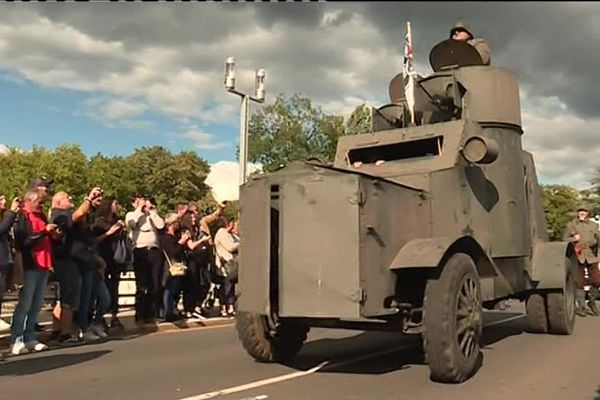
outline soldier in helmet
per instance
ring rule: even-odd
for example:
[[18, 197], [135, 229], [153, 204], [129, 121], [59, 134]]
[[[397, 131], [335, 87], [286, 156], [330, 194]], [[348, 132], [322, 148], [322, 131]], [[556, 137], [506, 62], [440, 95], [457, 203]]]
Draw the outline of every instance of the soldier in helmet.
[[[592, 314], [598, 316], [600, 313], [596, 305], [596, 300], [599, 296], [600, 278], [600, 271], [598, 268], [598, 247], [600, 243], [600, 234], [598, 224], [589, 219], [589, 214], [590, 208], [587, 204], [583, 203], [578, 206], [577, 212], [578, 216], [567, 224], [564, 234], [564, 240], [570, 240], [574, 245], [578, 263], [579, 271], [577, 297], [577, 307], [576, 311], [578, 315], [585, 316], [585, 295], [584, 286], [587, 284], [591, 285], [588, 304]], [[586, 269], [588, 274], [588, 279], [586, 279]]]
[[490, 65], [491, 57], [491, 51], [489, 46], [486, 40], [482, 38], [475, 38], [470, 29], [465, 23], [459, 22], [453, 26], [450, 32], [450, 38], [459, 41], [465, 41], [476, 49], [480, 55], [484, 65]]

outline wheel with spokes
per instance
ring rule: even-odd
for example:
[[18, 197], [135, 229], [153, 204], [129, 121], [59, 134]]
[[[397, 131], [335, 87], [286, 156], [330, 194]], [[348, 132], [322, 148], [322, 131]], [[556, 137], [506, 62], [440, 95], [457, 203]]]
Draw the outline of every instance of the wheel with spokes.
[[482, 315], [482, 302], [479, 278], [474, 262], [469, 256], [463, 253], [456, 253], [450, 257], [444, 266], [441, 274], [438, 279], [428, 281], [425, 292], [423, 322], [424, 322], [423, 343], [425, 355], [433, 380], [448, 383], [458, 383], [469, 379], [477, 370], [481, 356], [479, 343], [482, 333], [483, 326]]

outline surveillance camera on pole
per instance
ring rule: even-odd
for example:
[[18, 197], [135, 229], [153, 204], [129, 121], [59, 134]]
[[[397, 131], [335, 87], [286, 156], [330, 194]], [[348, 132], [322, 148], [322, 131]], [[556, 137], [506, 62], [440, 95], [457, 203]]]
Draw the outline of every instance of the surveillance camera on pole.
[[259, 103], [263, 103], [265, 99], [265, 90], [264, 81], [266, 74], [264, 69], [257, 70], [255, 76], [255, 96], [249, 95], [235, 89], [235, 62], [234, 57], [228, 57], [225, 64], [224, 81], [224, 85], [226, 90], [241, 97], [240, 132], [240, 143], [239, 147], [240, 159], [240, 167], [239, 182], [241, 186], [246, 182], [247, 176], [248, 142], [248, 130], [249, 108], [249, 104], [251, 100]]
[[228, 57], [225, 64], [225, 79], [224, 83], [225, 87], [226, 90], [231, 91], [235, 89], [235, 62], [234, 57]]
[[255, 87], [255, 99], [261, 102], [265, 100], [265, 94], [264, 81], [266, 74], [264, 69], [260, 69], [256, 72]]

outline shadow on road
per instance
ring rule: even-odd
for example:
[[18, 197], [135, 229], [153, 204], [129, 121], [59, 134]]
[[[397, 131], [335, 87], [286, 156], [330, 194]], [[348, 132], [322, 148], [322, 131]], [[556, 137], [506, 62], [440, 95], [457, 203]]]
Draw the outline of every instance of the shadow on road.
[[[324, 361], [329, 361], [328, 365], [323, 368], [318, 372], [326, 373], [383, 374], [409, 368], [412, 365], [424, 365], [425, 363], [421, 340], [419, 335], [405, 335], [387, 332], [363, 332], [354, 336], [340, 339], [322, 339], [306, 343], [294, 360], [284, 365], [299, 370], [307, 370]], [[484, 328], [481, 346], [484, 351], [494, 351], [494, 344], [509, 337], [522, 334], [524, 326], [522, 318]], [[497, 318], [508, 318], [519, 315], [512, 313], [504, 313]], [[349, 360], [357, 359], [375, 353], [382, 353], [375, 356], [351, 362]], [[483, 358], [480, 358], [479, 366], [483, 363]]]
[[25, 358], [0, 364], [0, 376], [21, 376], [30, 375], [83, 363], [103, 356], [112, 351], [106, 350], [94, 351], [85, 353], [71, 354], [63, 354], [49, 355], [45, 357]]

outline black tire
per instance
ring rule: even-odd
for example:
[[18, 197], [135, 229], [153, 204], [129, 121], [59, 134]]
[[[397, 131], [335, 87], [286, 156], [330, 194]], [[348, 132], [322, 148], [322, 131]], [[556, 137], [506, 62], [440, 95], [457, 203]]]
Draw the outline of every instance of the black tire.
[[546, 309], [546, 300], [543, 293], [534, 292], [529, 295], [526, 301], [526, 311], [528, 320], [525, 331], [529, 333], [538, 333], [543, 334], [548, 332], [548, 319]]
[[272, 333], [265, 316], [257, 314], [244, 312], [238, 312], [236, 316], [236, 326], [239, 338], [245, 350], [256, 360], [260, 362], [284, 362], [293, 358], [300, 349], [306, 339], [309, 328], [301, 324], [289, 321], [283, 321]]
[[565, 289], [559, 292], [552, 292], [547, 294], [547, 310], [549, 325], [549, 333], [563, 335], [569, 335], [573, 332], [575, 323], [576, 291], [576, 283], [570, 259], [566, 259], [566, 265], [567, 271], [566, 276]]
[[[480, 365], [482, 357], [479, 342], [483, 330], [481, 292], [479, 278], [474, 262], [469, 256], [463, 253], [456, 253], [450, 257], [444, 266], [440, 277], [436, 280], [429, 280], [426, 286], [423, 309], [423, 345], [426, 361], [429, 366], [432, 380], [447, 383], [460, 383], [470, 378], [477, 370]], [[459, 324], [459, 319], [464, 322]]]

